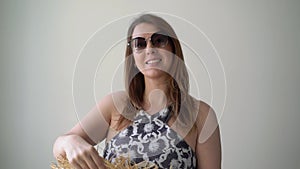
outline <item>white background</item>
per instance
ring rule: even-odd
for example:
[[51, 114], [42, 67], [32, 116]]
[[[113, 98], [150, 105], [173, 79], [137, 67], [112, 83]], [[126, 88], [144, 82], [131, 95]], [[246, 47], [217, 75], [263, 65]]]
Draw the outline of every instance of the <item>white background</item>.
[[[300, 156], [300, 122], [299, 106], [300, 96], [300, 19], [300, 1], [295, 0], [275, 1], [262, 0], [246, 1], [242, 0], [216, 1], [182, 1], [178, 2], [170, 1], [120, 1], [104, 2], [96, 1], [90, 2], [65, 0], [39, 1], [31, 1], [1, 0], [0, 5], [0, 72], [1, 76], [0, 91], [0, 135], [0, 163], [1, 169], [38, 169], [47, 168], [54, 159], [52, 155], [52, 146], [55, 138], [69, 130], [77, 121], [72, 99], [72, 79], [77, 56], [89, 37], [98, 29], [106, 24], [123, 16], [146, 11], [152, 11], [172, 14], [187, 19], [201, 29], [212, 41], [219, 53], [226, 73], [227, 89], [227, 98], [223, 114], [220, 119], [223, 151], [223, 169], [283, 169], [298, 169]], [[97, 97], [111, 90], [107, 88], [96, 88]], [[82, 102], [83, 107], [91, 107], [91, 102]], [[197, 38], [189, 42], [197, 45]], [[121, 61], [115, 59], [116, 65]]]

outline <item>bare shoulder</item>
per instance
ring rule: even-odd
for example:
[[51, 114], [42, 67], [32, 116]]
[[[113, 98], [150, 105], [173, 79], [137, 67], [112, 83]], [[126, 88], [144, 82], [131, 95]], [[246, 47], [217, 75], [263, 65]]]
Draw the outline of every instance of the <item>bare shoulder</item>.
[[111, 93], [102, 98], [99, 102], [98, 105], [102, 112], [106, 112], [112, 115], [116, 113], [121, 113], [121, 112], [126, 104], [127, 99], [128, 99], [127, 95], [125, 91], [118, 91]]
[[110, 123], [115, 123], [116, 120], [118, 120], [124, 109], [128, 103], [128, 96], [126, 92], [124, 91], [117, 91], [107, 95], [101, 100], [100, 100], [98, 105], [101, 111], [108, 120], [109, 118]]
[[123, 100], [127, 98], [127, 95], [125, 91], [118, 91], [110, 93], [102, 98], [99, 102], [99, 104], [109, 104], [111, 106], [115, 103], [113, 102], [117, 102]]
[[75, 125], [67, 134], [73, 134], [81, 136], [81, 137], [89, 143], [93, 145], [94, 145], [105, 138], [108, 130], [113, 118], [115, 117], [116, 112], [120, 109], [122, 104], [121, 102], [125, 100], [126, 100], [126, 96], [125, 92], [119, 91], [117, 92], [111, 93], [105, 96], [81, 119], [80, 118], [80, 122]]
[[196, 100], [198, 110], [197, 111], [198, 114], [197, 119], [197, 124], [198, 126], [202, 126], [202, 128], [204, 124], [208, 117], [213, 116], [211, 117], [216, 117], [216, 115], [214, 109], [207, 103], [201, 100]]
[[203, 143], [214, 133], [216, 129], [219, 130], [218, 128], [219, 128], [218, 120], [215, 112], [213, 108], [207, 103], [201, 100], [198, 100], [196, 101], [198, 109], [197, 111], [198, 113], [196, 122], [198, 137], [198, 141], [199, 143]]

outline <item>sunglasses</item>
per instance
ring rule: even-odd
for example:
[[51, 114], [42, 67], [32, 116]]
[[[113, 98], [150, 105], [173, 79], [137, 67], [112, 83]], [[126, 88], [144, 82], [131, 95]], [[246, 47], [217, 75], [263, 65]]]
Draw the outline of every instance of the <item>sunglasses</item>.
[[153, 47], [158, 48], [164, 48], [168, 43], [170, 37], [166, 35], [161, 32], [155, 32], [157, 33], [153, 33], [150, 38], [137, 37], [133, 39], [128, 42], [128, 46], [130, 46], [131, 47], [133, 51], [137, 52], [137, 53], [142, 51], [143, 50], [147, 47], [147, 42], [149, 38], [151, 43], [152, 43]]

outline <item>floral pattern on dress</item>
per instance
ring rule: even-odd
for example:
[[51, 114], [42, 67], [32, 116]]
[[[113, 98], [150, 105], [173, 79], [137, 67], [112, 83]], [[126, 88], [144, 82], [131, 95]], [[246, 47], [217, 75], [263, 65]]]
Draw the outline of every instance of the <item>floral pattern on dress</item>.
[[133, 123], [113, 137], [110, 141], [106, 143], [103, 157], [109, 161], [114, 162], [115, 158], [121, 156], [128, 157], [132, 162], [137, 163], [144, 161], [150, 161], [155, 163], [159, 168], [166, 169], [170, 168], [172, 165], [172, 169], [196, 169], [196, 157], [195, 153], [189, 145], [172, 129], [166, 124], [170, 116], [170, 106], [169, 108], [165, 108], [153, 115], [149, 115], [149, 114], [142, 110], [138, 112], [134, 119]]

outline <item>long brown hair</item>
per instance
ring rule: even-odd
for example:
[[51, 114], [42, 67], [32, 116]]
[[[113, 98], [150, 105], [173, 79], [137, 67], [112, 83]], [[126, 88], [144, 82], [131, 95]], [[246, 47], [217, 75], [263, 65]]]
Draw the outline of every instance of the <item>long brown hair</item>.
[[[127, 42], [130, 42], [135, 27], [139, 24], [143, 23], [147, 23], [151, 24], [155, 26], [161, 31], [167, 34], [170, 38], [171, 44], [175, 58], [178, 58], [173, 63], [171, 72], [167, 72], [170, 76], [168, 83], [168, 89], [166, 94], [167, 98], [171, 101], [171, 110], [173, 116], [177, 117], [177, 121], [180, 126], [186, 128], [191, 128], [191, 122], [195, 122], [195, 115], [198, 113], [195, 113], [195, 103], [193, 98], [188, 94], [189, 90], [189, 78], [186, 66], [185, 67], [183, 54], [181, 46], [176, 34], [172, 27], [163, 19], [157, 16], [150, 14], [143, 14], [134, 20], [130, 26], [127, 33]], [[130, 119], [132, 119], [138, 110], [142, 109], [145, 86], [144, 76], [138, 69], [134, 64], [134, 59], [132, 55], [132, 51], [131, 47], [127, 45], [126, 49], [125, 58], [125, 89], [128, 96], [128, 104], [123, 111], [118, 121], [117, 125], [118, 125], [117, 129], [120, 129], [130, 122]]]

